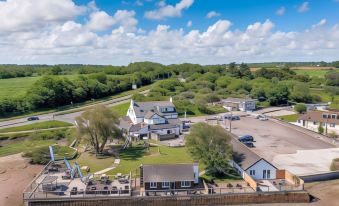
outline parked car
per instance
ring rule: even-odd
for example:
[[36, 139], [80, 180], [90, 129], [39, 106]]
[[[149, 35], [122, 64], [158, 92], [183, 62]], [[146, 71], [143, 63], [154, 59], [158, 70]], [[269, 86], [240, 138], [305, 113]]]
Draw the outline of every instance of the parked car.
[[231, 121], [240, 120], [240, 116], [236, 116], [238, 115], [235, 116], [231, 116]]
[[267, 121], [268, 119], [265, 115], [261, 115], [257, 118], [261, 121]]
[[243, 135], [245, 136], [241, 136], [238, 140], [241, 142], [253, 142], [254, 140], [253, 136], [249, 135]]
[[243, 142], [243, 144], [250, 148], [254, 148], [255, 147], [253, 143], [254, 142]]
[[39, 120], [39, 117], [35, 116], [31, 116], [33, 117], [28, 117], [27, 120], [30, 121]]

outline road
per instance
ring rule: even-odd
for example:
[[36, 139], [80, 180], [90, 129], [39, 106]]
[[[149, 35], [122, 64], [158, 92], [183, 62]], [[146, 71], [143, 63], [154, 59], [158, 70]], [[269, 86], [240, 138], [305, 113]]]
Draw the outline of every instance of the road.
[[[57, 120], [67, 122], [73, 124], [74, 124], [74, 122], [75, 118], [83, 113], [85, 109], [92, 107], [95, 105], [99, 105], [101, 104], [106, 106], [109, 107], [124, 103], [129, 102], [132, 96], [133, 95], [127, 95], [125, 96], [106, 101], [77, 108], [64, 111], [56, 112], [49, 113], [41, 115], [37, 115], [39, 118], [39, 120], [33, 121], [27, 121], [27, 117], [10, 120], [6, 121], [0, 122], [0, 128], [6, 128], [20, 126], [25, 125], [52, 120]], [[144, 94], [145, 94], [149, 92], [149, 90], [146, 90], [139, 93]], [[64, 114], [65, 112], [69, 112], [68, 114]]]

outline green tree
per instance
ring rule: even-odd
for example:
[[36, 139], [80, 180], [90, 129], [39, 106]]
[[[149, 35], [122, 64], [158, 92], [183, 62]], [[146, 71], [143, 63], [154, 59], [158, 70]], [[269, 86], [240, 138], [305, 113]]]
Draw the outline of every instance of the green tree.
[[320, 123], [318, 127], [318, 133], [323, 134], [324, 133], [324, 129], [321, 123]]
[[90, 143], [94, 150], [96, 154], [101, 154], [106, 144], [107, 140], [112, 139], [122, 139], [122, 133], [118, 126], [119, 124], [119, 116], [117, 112], [114, 112], [102, 105], [98, 105], [93, 108], [86, 111], [80, 116], [76, 118], [77, 126], [78, 138], [83, 141]]
[[297, 104], [294, 106], [294, 110], [300, 114], [306, 112], [307, 108], [305, 105], [306, 104]]
[[222, 127], [218, 126], [211, 126], [205, 123], [198, 123], [192, 126], [190, 134], [186, 138], [186, 144], [188, 151], [192, 154], [193, 158], [202, 162], [206, 167], [207, 173], [214, 175], [224, 175], [229, 174], [230, 168], [229, 162], [232, 158], [232, 147], [230, 142], [232, 138], [230, 134], [225, 131]]
[[59, 66], [53, 66], [51, 70], [51, 74], [54, 75], [58, 75], [62, 73], [62, 68]]

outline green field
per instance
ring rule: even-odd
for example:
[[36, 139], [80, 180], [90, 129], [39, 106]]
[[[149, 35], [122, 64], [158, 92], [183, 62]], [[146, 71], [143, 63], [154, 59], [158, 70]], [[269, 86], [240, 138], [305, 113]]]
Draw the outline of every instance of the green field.
[[124, 103], [117, 105], [116, 105], [110, 108], [114, 111], [117, 112], [118, 112], [119, 116], [119, 117], [123, 117], [126, 116], [127, 111], [130, 105], [130, 102], [126, 102], [128, 103]]
[[[320, 97], [321, 97], [321, 101], [324, 102], [331, 102], [332, 100], [331, 101], [331, 96], [323, 90], [321, 89], [315, 89], [311, 88], [310, 91], [312, 95], [316, 95]], [[339, 109], [339, 95], [335, 95], [334, 98], [334, 99], [331, 105], [330, 104], [330, 108], [337, 109]]]
[[72, 124], [55, 120], [52, 121], [40, 122], [27, 125], [20, 126], [16, 127], [12, 127], [8, 128], [0, 129], [0, 133], [11, 132], [26, 131], [30, 130], [43, 129], [53, 128], [64, 127], [73, 126]]
[[[43, 77], [41, 76], [37, 76], [39, 77], [26, 77], [16, 78], [4, 79], [0, 79], [0, 86], [1, 90], [0, 91], [0, 99], [6, 97], [14, 97], [18, 96], [25, 95], [27, 90], [39, 79]], [[76, 79], [79, 75], [64, 75], [61, 77], [66, 77], [72, 80]]]
[[329, 71], [330, 71], [332, 70], [318, 69], [320, 70], [313, 69], [315, 70], [311, 69], [306, 69], [308, 70], [292, 70], [295, 72], [300, 75], [307, 75], [311, 77], [319, 77], [323, 78], [325, 74]]

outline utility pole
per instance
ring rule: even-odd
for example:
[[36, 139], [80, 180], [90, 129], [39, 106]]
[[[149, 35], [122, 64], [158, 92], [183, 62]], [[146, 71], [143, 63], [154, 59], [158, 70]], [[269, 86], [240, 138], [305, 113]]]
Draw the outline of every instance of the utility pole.
[[230, 127], [229, 130], [231, 134], [232, 130], [232, 106], [231, 109], [231, 115], [229, 121], [229, 125], [230, 123], [229, 127]]

